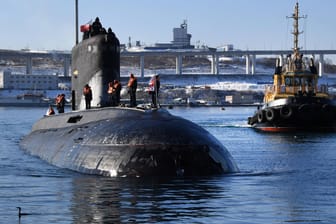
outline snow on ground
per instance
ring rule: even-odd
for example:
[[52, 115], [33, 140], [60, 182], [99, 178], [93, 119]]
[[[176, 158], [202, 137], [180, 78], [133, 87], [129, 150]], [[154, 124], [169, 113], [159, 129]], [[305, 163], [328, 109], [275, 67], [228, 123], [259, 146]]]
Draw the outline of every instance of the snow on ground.
[[[139, 82], [146, 84], [154, 74], [160, 74], [161, 81], [162, 85], [166, 85], [174, 87], [184, 87], [188, 88], [199, 87], [209, 88], [217, 90], [225, 90], [250, 91], [263, 92], [266, 86], [272, 83], [273, 68], [265, 68], [258, 66], [256, 70], [257, 74], [245, 74], [245, 66], [239, 65], [226, 65], [220, 67], [219, 75], [210, 74], [210, 66], [200, 66], [183, 68], [183, 75], [177, 75], [175, 69], [172, 68], [168, 69], [144, 69], [144, 78], [139, 77], [140, 76], [140, 71], [139, 67], [128, 67], [122, 66], [120, 70], [121, 74], [121, 78], [124, 85], [125, 86], [130, 73], [134, 73], [139, 78]], [[327, 74], [320, 78], [319, 84], [325, 84], [329, 86], [329, 91], [336, 92], [336, 75]], [[70, 90], [48, 90], [46, 91], [37, 91], [38, 93], [42, 93], [49, 98], [54, 98], [60, 93], [65, 93], [67, 97], [71, 95]], [[33, 69], [33, 73], [40, 74], [61, 74], [62, 69], [48, 68], [40, 68], [38, 69]], [[13, 96], [21, 95], [28, 92], [25, 90], [0, 90], [0, 97]], [[0, 70], [9, 69], [15, 73], [24, 73], [25, 66], [16, 67], [0, 66]]]

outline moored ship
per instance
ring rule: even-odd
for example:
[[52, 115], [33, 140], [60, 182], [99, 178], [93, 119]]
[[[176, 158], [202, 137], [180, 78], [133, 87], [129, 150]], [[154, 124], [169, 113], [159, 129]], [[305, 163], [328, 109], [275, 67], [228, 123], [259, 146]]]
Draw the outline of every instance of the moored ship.
[[336, 103], [328, 93], [328, 89], [327, 85], [319, 85], [318, 82], [319, 77], [313, 59], [309, 60], [303, 57], [298, 46], [299, 26], [299, 5], [296, 3], [294, 14], [291, 18], [294, 20], [294, 29], [293, 33], [294, 39], [294, 43], [293, 54], [288, 56], [284, 66], [278, 58], [273, 79], [273, 85], [267, 87], [264, 94], [264, 100], [263, 105], [259, 107], [252, 117], [248, 117], [248, 124], [260, 131], [275, 132], [296, 131], [300, 130], [305, 131], [334, 131], [336, 126]]

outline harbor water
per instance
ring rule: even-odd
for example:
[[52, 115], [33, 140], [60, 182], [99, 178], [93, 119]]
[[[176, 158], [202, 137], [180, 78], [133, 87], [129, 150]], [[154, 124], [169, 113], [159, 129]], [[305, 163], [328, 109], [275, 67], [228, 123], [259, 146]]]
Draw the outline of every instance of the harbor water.
[[[193, 223], [334, 223], [336, 219], [336, 133], [311, 133], [267, 134], [254, 131], [246, 124], [247, 117], [252, 115], [256, 107], [228, 107], [224, 110], [218, 107], [188, 108], [182, 107], [169, 110], [172, 114], [181, 116], [202, 126], [219, 139], [232, 155], [240, 168], [240, 172], [228, 175], [186, 178], [161, 177], [141, 178], [113, 178], [82, 174], [55, 167], [22, 151], [19, 146], [20, 139], [31, 130], [33, 123], [45, 113], [46, 108], [26, 108], [0, 107], [0, 223], [20, 223], [24, 224], [45, 223]], [[22, 212], [30, 214], [18, 218], [18, 206], [22, 207]]]

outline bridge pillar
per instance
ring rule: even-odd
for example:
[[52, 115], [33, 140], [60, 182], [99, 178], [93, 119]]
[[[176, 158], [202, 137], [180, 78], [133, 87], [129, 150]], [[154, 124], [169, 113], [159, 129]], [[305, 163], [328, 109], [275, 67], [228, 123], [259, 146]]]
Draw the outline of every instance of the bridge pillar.
[[26, 64], [26, 74], [32, 74], [32, 57], [31, 56], [27, 56], [26, 61], [27, 59]]
[[176, 74], [177, 74], [181, 75], [182, 73], [182, 55], [178, 55], [176, 58]]
[[216, 71], [216, 75], [218, 75], [220, 73], [219, 68], [219, 55], [216, 54], [216, 66], [215, 67]]
[[245, 55], [246, 61], [246, 74], [250, 74], [250, 55]]
[[144, 55], [140, 55], [140, 70], [141, 76], [143, 79], [144, 75]]
[[64, 57], [64, 63], [63, 61], [64, 71], [64, 75], [65, 77], [69, 77], [69, 73], [70, 61], [70, 57]]
[[320, 54], [319, 59], [319, 75], [321, 78], [324, 72], [324, 68], [323, 70], [324, 64], [324, 55], [322, 54]]
[[219, 74], [219, 56], [217, 54], [213, 54], [212, 56], [211, 67], [211, 73], [214, 74]]
[[251, 56], [251, 74], [255, 74], [256, 66], [256, 55], [255, 54]]

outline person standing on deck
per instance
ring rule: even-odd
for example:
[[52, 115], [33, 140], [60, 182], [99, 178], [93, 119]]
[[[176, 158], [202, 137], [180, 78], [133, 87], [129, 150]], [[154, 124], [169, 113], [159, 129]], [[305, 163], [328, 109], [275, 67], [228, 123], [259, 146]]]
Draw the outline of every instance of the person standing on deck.
[[158, 97], [160, 85], [160, 80], [159, 75], [156, 75], [152, 77], [149, 83], [149, 87], [150, 89], [149, 94], [153, 95], [152, 96], [152, 106], [153, 108], [157, 108]]
[[116, 106], [119, 106], [120, 104], [120, 98], [121, 88], [122, 88], [121, 84], [118, 80], [114, 80], [113, 87], [115, 93], [114, 97], [115, 97], [114, 101]]
[[137, 84], [137, 80], [135, 76], [131, 73], [130, 76], [130, 78], [127, 85], [129, 94], [130, 94], [130, 107], [136, 107], [136, 94]]
[[86, 109], [91, 109], [92, 92], [91, 87], [87, 84], [86, 84], [83, 89], [83, 94], [85, 98], [85, 101]]
[[114, 106], [114, 98], [113, 100], [114, 96], [113, 98], [114, 91], [113, 86], [113, 82], [109, 82], [108, 85], [108, 91], [107, 89], [108, 97], [108, 102], [109, 106]]

